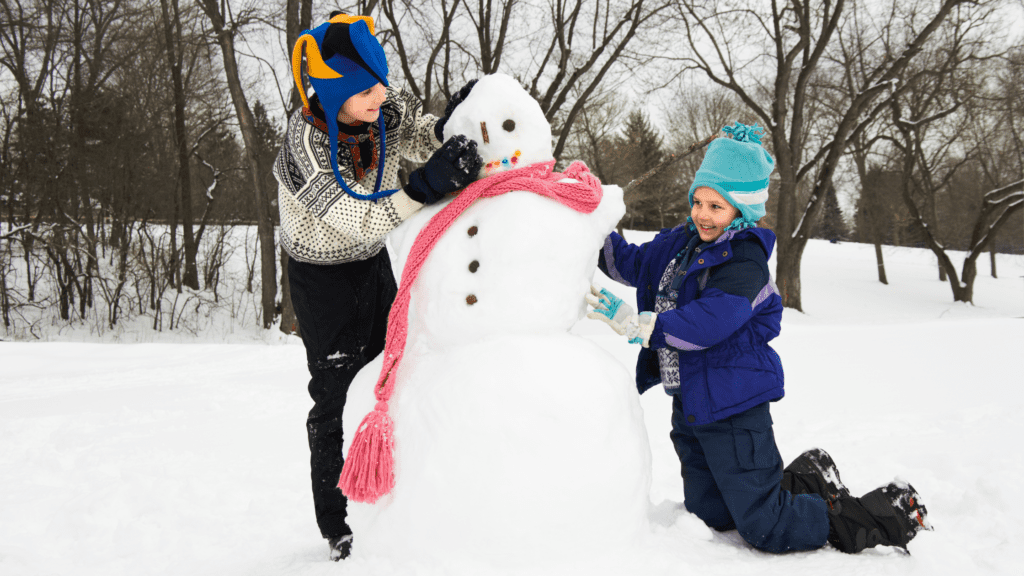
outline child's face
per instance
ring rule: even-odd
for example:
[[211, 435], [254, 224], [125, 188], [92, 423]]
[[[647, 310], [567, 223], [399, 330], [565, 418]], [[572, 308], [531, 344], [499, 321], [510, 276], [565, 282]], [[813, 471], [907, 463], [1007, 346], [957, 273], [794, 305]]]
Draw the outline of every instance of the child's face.
[[360, 121], [369, 123], [377, 120], [380, 112], [380, 107], [385, 99], [385, 88], [380, 82], [372, 87], [351, 97], [342, 105], [337, 118], [339, 122], [350, 124]]
[[725, 227], [741, 214], [738, 209], [728, 202], [716, 191], [709, 187], [698, 187], [694, 193], [691, 217], [703, 242], [712, 242], [724, 233]]

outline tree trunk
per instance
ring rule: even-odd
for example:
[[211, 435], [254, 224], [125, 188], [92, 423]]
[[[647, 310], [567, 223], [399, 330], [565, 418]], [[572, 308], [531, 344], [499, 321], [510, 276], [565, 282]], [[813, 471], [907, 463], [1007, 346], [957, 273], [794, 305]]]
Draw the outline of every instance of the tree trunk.
[[273, 222], [268, 197], [264, 190], [257, 153], [258, 145], [254, 116], [242, 89], [234, 45], [234, 33], [238, 30], [234, 22], [228, 29], [216, 0], [203, 0], [201, 5], [212, 25], [222, 52], [224, 67], [229, 90], [243, 139], [246, 159], [251, 177], [257, 213], [257, 228], [260, 243], [263, 327], [268, 329], [272, 326], [276, 313], [277, 273], [276, 267], [277, 261]]
[[[301, 31], [311, 26], [311, 10], [312, 0], [286, 0], [287, 17], [286, 22], [286, 58], [290, 59], [292, 49]], [[281, 318], [280, 330], [287, 334], [301, 335], [290, 296], [287, 254], [282, 247], [280, 251], [281, 277], [281, 300], [279, 311]], [[286, 116], [290, 117], [293, 112], [302, 106], [302, 101], [297, 87], [292, 86], [290, 101]]]
[[[931, 232], [937, 236], [937, 240], [944, 243], [944, 240], [939, 233], [938, 226], [938, 221], [935, 193], [929, 186], [928, 190], [929, 194], [926, 195], [925, 200], [926, 204], [925, 209], [928, 213], [930, 218], [929, 222], [933, 229]], [[947, 275], [945, 269], [940, 262], [937, 262], [939, 280], [943, 282], [947, 280]]]
[[954, 288], [954, 301], [960, 301], [969, 303], [973, 303], [973, 284], [977, 274], [977, 265], [976, 258], [977, 254], [967, 256], [963, 266], [962, 277], [958, 288]]
[[[180, 192], [180, 213], [183, 231], [184, 270], [182, 272], [181, 284], [197, 290], [199, 286], [196, 260], [198, 249], [193, 232], [192, 224], [190, 156], [185, 114], [186, 102], [182, 71], [182, 60], [180, 50], [182, 44], [180, 32], [181, 18], [177, 0], [171, 0], [172, 6], [168, 7], [168, 0], [161, 0], [161, 6], [167, 58], [171, 74], [174, 103], [174, 134], [178, 165], [178, 188]], [[173, 17], [169, 12], [173, 8]]]
[[777, 276], [776, 281], [784, 306], [795, 309], [802, 312], [801, 295], [801, 279], [800, 270], [802, 255], [806, 244], [806, 240], [789, 239], [787, 249], [783, 250], [780, 243], [780, 248], [777, 254]]
[[881, 284], [888, 285], [882, 247], [882, 236], [877, 219], [877, 211], [872, 204], [870, 197], [864, 197], [868, 194], [867, 169], [867, 158], [869, 145], [864, 142], [863, 135], [853, 140], [854, 144], [852, 153], [862, 190], [860, 201], [865, 203], [863, 210], [864, 214], [864, 225], [873, 242], [876, 259], [878, 279]]
[[[311, 10], [312, 0], [286, 0], [286, 60], [290, 61], [292, 50], [300, 32], [311, 27]], [[297, 88], [293, 86], [290, 92], [289, 107], [286, 111], [287, 118], [302, 106], [302, 100]]]
[[281, 318], [280, 331], [286, 334], [293, 334], [301, 337], [301, 334], [290, 296], [290, 289], [288, 269], [288, 255], [282, 247], [280, 250], [280, 262], [282, 271], [281, 276], [281, 299], [280, 312]]
[[886, 285], [888, 284], [887, 279], [881, 243], [877, 240], [874, 244], [876, 258], [878, 271], [878, 276], [879, 282]]
[[28, 291], [27, 296], [27, 302], [35, 302], [36, 298], [35, 294], [36, 282], [33, 275], [34, 269], [32, 265], [32, 255], [34, 251], [34, 239], [33, 235], [26, 232], [22, 234], [23, 241], [23, 245], [25, 256], [25, 269], [27, 288]]
[[997, 274], [996, 255], [996, 249], [993, 242], [990, 252], [990, 264], [991, 274], [992, 278], [998, 278]]
[[780, 131], [778, 135], [772, 133], [777, 157], [776, 165], [779, 171], [781, 182], [778, 193], [779, 197], [776, 232], [777, 238], [777, 257], [776, 282], [785, 307], [802, 311], [800, 271], [800, 260], [806, 244], [806, 238], [794, 234], [800, 225], [797, 215], [797, 189], [798, 185], [794, 168], [795, 163], [784, 133]]
[[9, 329], [11, 325], [10, 314], [10, 307], [11, 307], [6, 284], [6, 271], [0, 271], [0, 298], [0, 314], [2, 316], [5, 329]]

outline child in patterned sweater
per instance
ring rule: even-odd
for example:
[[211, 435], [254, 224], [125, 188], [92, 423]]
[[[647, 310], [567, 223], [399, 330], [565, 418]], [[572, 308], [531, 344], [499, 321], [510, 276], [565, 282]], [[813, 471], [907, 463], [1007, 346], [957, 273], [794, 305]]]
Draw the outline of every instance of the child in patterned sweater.
[[[442, 144], [443, 126], [451, 112], [472, 90], [471, 82], [453, 96], [442, 119], [423, 113], [417, 99], [388, 85], [386, 61], [369, 17], [350, 16], [335, 12], [328, 22], [301, 34], [293, 50], [292, 62], [296, 85], [305, 106], [291, 117], [273, 172], [278, 181], [282, 247], [288, 255], [289, 286], [311, 377], [308, 388], [314, 403], [307, 420], [314, 505], [318, 525], [335, 561], [347, 556], [352, 548], [351, 531], [346, 521], [347, 500], [336, 486], [343, 464], [342, 416], [350, 383], [358, 371], [383, 350], [388, 316], [397, 288], [384, 241], [386, 234], [427, 204], [431, 204], [471, 183], [482, 164], [474, 142], [459, 135]], [[408, 185], [398, 187], [399, 157], [427, 163], [411, 173]], [[315, 94], [307, 99], [300, 76], [303, 55]]]

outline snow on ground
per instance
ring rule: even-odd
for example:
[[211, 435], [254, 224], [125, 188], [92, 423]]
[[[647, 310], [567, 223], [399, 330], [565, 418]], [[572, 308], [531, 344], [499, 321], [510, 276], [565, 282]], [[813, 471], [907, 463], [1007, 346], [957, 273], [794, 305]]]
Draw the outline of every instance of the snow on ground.
[[[0, 350], [0, 575], [97, 574], [280, 574], [437, 575], [453, 573], [458, 565], [400, 565], [356, 556], [340, 565], [328, 561], [313, 519], [303, 421], [309, 406], [302, 344], [270, 334], [235, 334], [231, 345], [201, 335], [185, 345], [179, 335], [139, 334], [140, 344], [109, 344], [85, 334], [76, 342], [2, 342]], [[952, 303], [948, 285], [938, 281], [932, 254], [920, 250], [887, 248], [888, 287], [876, 282], [872, 246], [811, 241], [803, 258], [804, 314], [787, 309], [776, 345], [787, 371], [787, 397], [772, 406], [777, 440], [785, 460], [814, 445], [832, 453], [849, 488], [861, 494], [898, 476], [914, 484], [926, 501], [936, 532], [921, 533], [910, 545], [911, 557], [885, 547], [850, 557], [830, 549], [771, 557], [751, 549], [734, 533], [714, 534], [681, 508], [682, 490], [678, 462], [668, 440], [670, 399], [657, 389], [641, 397], [653, 450], [652, 533], [639, 548], [614, 549], [603, 559], [573, 558], [518, 573], [563, 574], [1017, 574], [1024, 563], [1024, 506], [1015, 491], [1024, 481], [1021, 360], [1024, 338], [1024, 257], [999, 256], [1000, 279], [989, 278], [987, 262], [981, 262], [974, 306]], [[584, 320], [572, 330], [595, 342], [632, 369], [636, 351], [598, 322]], [[476, 566], [474, 574], [513, 574], [509, 569]], [[597, 280], [627, 298], [632, 293], [601, 277]]]

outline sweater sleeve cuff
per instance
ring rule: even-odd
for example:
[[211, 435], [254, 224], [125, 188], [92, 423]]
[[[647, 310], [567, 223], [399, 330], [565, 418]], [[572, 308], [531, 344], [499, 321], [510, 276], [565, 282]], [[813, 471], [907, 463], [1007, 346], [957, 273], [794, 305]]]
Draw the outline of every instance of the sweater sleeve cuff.
[[666, 342], [662, 320], [660, 316], [655, 319], [655, 324], [650, 336], [648, 347], [652, 349], [660, 349], [666, 347]]
[[431, 132], [434, 134], [436, 143], [435, 149], [440, 147], [443, 143], [443, 130], [445, 122], [440, 121], [443, 119], [430, 115], [426, 116], [433, 118], [434, 122], [431, 128]]
[[397, 216], [403, 221], [409, 218], [423, 207], [424, 203], [416, 201], [408, 195], [405, 189], [402, 189], [390, 196], [391, 201]]
[[404, 186], [402, 190], [408, 197], [414, 201], [422, 204], [426, 204], [426, 195], [413, 184], [412, 179], [412, 175], [410, 175], [410, 182]]

